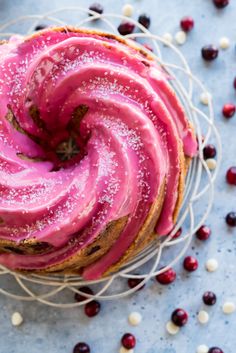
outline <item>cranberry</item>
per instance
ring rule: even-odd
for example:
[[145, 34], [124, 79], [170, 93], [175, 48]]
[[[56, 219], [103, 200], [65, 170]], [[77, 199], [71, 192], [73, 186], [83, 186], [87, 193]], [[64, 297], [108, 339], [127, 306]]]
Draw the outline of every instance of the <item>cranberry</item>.
[[172, 313], [171, 319], [172, 321], [175, 325], [180, 327], [183, 326], [187, 323], [188, 319], [188, 315], [186, 311], [182, 309], [178, 308]]
[[89, 345], [83, 342], [80, 342], [76, 344], [73, 350], [73, 353], [90, 353], [90, 347], [88, 346]]
[[180, 237], [180, 236], [182, 233], [182, 228], [179, 228], [177, 232], [172, 236], [172, 239], [176, 239], [176, 238]]
[[[102, 14], [104, 10], [102, 5], [98, 3], [92, 3], [94, 4], [90, 5], [89, 10], [93, 11], [99, 14]], [[92, 16], [92, 14], [88, 14], [91, 16]]]
[[209, 349], [208, 353], [225, 353], [222, 351], [223, 350], [217, 347], [213, 347]]
[[125, 35], [130, 34], [134, 31], [135, 25], [131, 22], [123, 22], [118, 26], [118, 30], [121, 35]]
[[232, 166], [234, 167], [229, 168], [226, 174], [226, 178], [228, 183], [232, 185], [236, 185], [236, 166]]
[[196, 235], [198, 239], [203, 241], [207, 240], [210, 236], [211, 234], [211, 230], [208, 226], [204, 225], [203, 225], [197, 230]]
[[236, 90], [236, 76], [233, 82], [234, 89]]
[[233, 117], [234, 113], [235, 115], [236, 108], [234, 104], [229, 103], [227, 104], [226, 104], [223, 106], [222, 113], [223, 114], [225, 118], [229, 118]]
[[136, 344], [136, 340], [134, 336], [130, 333], [125, 333], [127, 334], [124, 334], [121, 340], [122, 345], [127, 349], [132, 349], [134, 348]]
[[89, 317], [93, 317], [97, 315], [100, 311], [101, 306], [99, 302], [94, 300], [86, 304], [84, 308], [85, 314]]
[[227, 214], [226, 218], [226, 222], [228, 225], [228, 226], [232, 227], [236, 227], [236, 212], [231, 212]]
[[213, 0], [213, 2], [217, 8], [222, 8], [226, 7], [229, 3], [229, 0]]
[[192, 30], [194, 26], [194, 21], [192, 17], [188, 16], [187, 16], [183, 18], [182, 18], [180, 22], [180, 25], [183, 31], [188, 32]]
[[[144, 279], [133, 278], [129, 278], [128, 281], [128, 285], [131, 289], [134, 288], [140, 284], [143, 280]], [[142, 290], [145, 286], [145, 284], [138, 289], [138, 290]]]
[[156, 276], [156, 279], [160, 284], [167, 285], [175, 281], [176, 277], [176, 271], [175, 273], [174, 269], [171, 268], [162, 273]]
[[207, 305], [211, 306], [215, 304], [217, 299], [216, 295], [214, 295], [216, 294], [210, 291], [208, 291], [204, 293], [202, 299], [203, 297], [203, 302]]
[[188, 272], [192, 272], [196, 270], [197, 270], [198, 266], [198, 262], [197, 259], [191, 256], [187, 256], [184, 260], [183, 265], [186, 271], [187, 270]]
[[46, 28], [47, 28], [47, 26], [42, 24], [37, 25], [34, 29], [36, 31], [42, 30]]
[[148, 29], [150, 26], [151, 21], [149, 16], [145, 14], [141, 14], [138, 19], [138, 22], [146, 28]]
[[[84, 301], [84, 300], [88, 299], [87, 297], [82, 295], [83, 294], [75, 293], [74, 297], [75, 301], [80, 302]], [[91, 289], [88, 287], [84, 286], [84, 287], [79, 288], [80, 292], [82, 292], [86, 294], [92, 295], [94, 294], [92, 290], [93, 289]]]
[[210, 144], [209, 144], [205, 146], [203, 150], [203, 153], [204, 159], [214, 158], [216, 155], [216, 149], [214, 145]]
[[211, 45], [207, 45], [203, 47], [201, 51], [203, 59], [207, 61], [211, 61], [217, 58], [218, 54], [218, 50], [215, 46]]

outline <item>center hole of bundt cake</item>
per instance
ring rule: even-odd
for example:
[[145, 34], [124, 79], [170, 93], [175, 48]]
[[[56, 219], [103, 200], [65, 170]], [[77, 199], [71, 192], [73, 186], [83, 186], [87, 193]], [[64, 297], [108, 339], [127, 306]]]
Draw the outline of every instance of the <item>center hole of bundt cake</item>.
[[43, 149], [45, 154], [45, 157], [41, 159], [36, 157], [27, 156], [21, 153], [18, 153], [18, 157], [24, 159], [29, 159], [33, 161], [43, 160], [53, 162], [53, 170], [57, 170], [61, 168], [65, 168], [79, 162], [86, 154], [86, 142], [80, 133], [80, 125], [81, 121], [87, 112], [88, 110], [88, 106], [81, 104], [76, 107], [73, 112], [70, 119], [66, 125], [62, 126], [58, 123], [58, 126], [48, 128], [47, 124], [41, 117], [39, 109], [28, 100], [28, 108], [29, 114], [33, 121], [37, 131], [37, 134], [30, 133], [23, 129], [11, 110], [10, 107], [6, 118], [16, 130], [26, 135]]

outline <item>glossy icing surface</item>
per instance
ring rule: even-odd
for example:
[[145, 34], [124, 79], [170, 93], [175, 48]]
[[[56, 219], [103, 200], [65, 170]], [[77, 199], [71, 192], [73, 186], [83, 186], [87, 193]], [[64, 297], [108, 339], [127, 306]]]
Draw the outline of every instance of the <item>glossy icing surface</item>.
[[[165, 182], [165, 196], [162, 211], [156, 227], [157, 234], [166, 235], [173, 228], [173, 214], [178, 196], [181, 151], [192, 158], [196, 152], [196, 141], [180, 103], [160, 68], [136, 50], [114, 39], [90, 33], [58, 31], [48, 29], [26, 40], [16, 36], [0, 47], [0, 95], [1, 99], [0, 114], [0, 194], [0, 238], [18, 243], [32, 239], [52, 245], [53, 249], [40, 255], [0, 254], [0, 263], [14, 269], [43, 269], [63, 262], [93, 242], [109, 223], [127, 215], [128, 220], [122, 232], [107, 254], [86, 269], [83, 274], [87, 278], [99, 278], [110, 266], [117, 262], [133, 242], [146, 218], [153, 203], [160, 194], [161, 187]], [[58, 156], [58, 146], [72, 137], [79, 151], [73, 158], [63, 162]]]

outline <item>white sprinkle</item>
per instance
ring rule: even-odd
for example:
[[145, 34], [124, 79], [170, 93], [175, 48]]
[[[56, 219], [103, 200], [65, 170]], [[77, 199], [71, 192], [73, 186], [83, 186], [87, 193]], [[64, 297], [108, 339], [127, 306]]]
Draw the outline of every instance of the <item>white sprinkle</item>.
[[223, 313], [226, 314], [233, 314], [231, 313], [235, 312], [236, 308], [235, 304], [232, 302], [225, 302], [223, 305], [222, 310], [223, 308]]
[[139, 325], [142, 320], [142, 317], [140, 313], [138, 312], [132, 312], [129, 316], [128, 318], [129, 322], [132, 326], [136, 326]]
[[209, 315], [206, 311], [202, 310], [198, 313], [198, 319], [201, 324], [206, 324], [209, 320]]
[[206, 163], [208, 167], [210, 170], [214, 170], [216, 167], [217, 163], [215, 159], [211, 158], [210, 158], [206, 160]]
[[229, 38], [225, 37], [221, 37], [219, 41], [220, 48], [226, 50], [224, 49], [228, 49], [230, 45], [230, 41]]
[[206, 345], [199, 345], [197, 348], [196, 353], [208, 353], [209, 349]]
[[14, 326], [18, 326], [22, 324], [23, 322], [23, 318], [19, 312], [15, 312], [12, 314], [11, 321], [12, 325]]
[[131, 17], [133, 14], [133, 10], [134, 10], [132, 5], [130, 4], [125, 4], [122, 9], [122, 13], [124, 16]]
[[134, 353], [134, 350], [132, 349], [127, 349], [124, 347], [122, 345], [119, 351], [119, 353]]
[[166, 327], [167, 332], [172, 335], [174, 335], [178, 333], [180, 329], [179, 327], [175, 325], [172, 321], [168, 321], [170, 322], [167, 322]]
[[212, 259], [207, 260], [206, 265], [205, 263], [206, 269], [209, 272], [215, 272], [218, 268], [218, 264], [217, 260], [212, 258]]
[[173, 37], [170, 33], [167, 33], [163, 34], [162, 38], [168, 43], [168, 44], [173, 42]]
[[187, 37], [185, 32], [183, 31], [178, 31], [175, 35], [175, 39], [178, 45], [183, 45], [186, 41]]
[[212, 98], [211, 94], [208, 92], [202, 92], [200, 96], [200, 102], [205, 105], [208, 105], [210, 101]]

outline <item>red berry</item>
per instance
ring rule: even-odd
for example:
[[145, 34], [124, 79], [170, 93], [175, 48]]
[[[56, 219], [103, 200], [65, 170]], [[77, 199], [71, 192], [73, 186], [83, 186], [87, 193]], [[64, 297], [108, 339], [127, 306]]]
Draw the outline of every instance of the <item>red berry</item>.
[[187, 256], [184, 260], [183, 265], [186, 271], [187, 270], [188, 272], [192, 272], [196, 270], [197, 270], [198, 266], [198, 262], [197, 259], [191, 256]]
[[223, 106], [222, 113], [223, 114], [225, 118], [229, 118], [233, 117], [234, 113], [235, 115], [236, 108], [234, 104], [229, 103], [227, 104], [226, 104]]
[[90, 348], [87, 344], [83, 342], [80, 342], [76, 344], [73, 350], [73, 353], [90, 353]]
[[[133, 278], [129, 278], [128, 281], [128, 285], [131, 289], [136, 287], [136, 286], [143, 281], [143, 279]], [[145, 284], [138, 289], [138, 290], [142, 290], [145, 286]]]
[[203, 302], [207, 305], [211, 306], [215, 304], [217, 299], [215, 293], [211, 292], [212, 291], [208, 291], [204, 293], [202, 299], [203, 297]]
[[181, 19], [183, 20], [180, 21], [180, 25], [183, 30], [183, 31], [188, 32], [192, 30], [194, 26], [194, 21], [192, 17], [188, 16], [185, 17]]
[[236, 227], [236, 212], [231, 212], [227, 214], [226, 218], [226, 222], [228, 225], [228, 226], [232, 227]]
[[222, 8], [226, 7], [229, 3], [229, 0], [213, 0], [213, 2], [217, 8]]
[[213, 347], [209, 349], [208, 353], [224, 353], [220, 348], [216, 347]]
[[156, 276], [156, 279], [159, 283], [163, 285], [167, 285], [175, 281], [176, 277], [176, 271], [175, 273], [174, 269], [171, 268], [162, 273]]
[[180, 227], [176, 233], [172, 236], [172, 239], [176, 239], [176, 238], [180, 237], [180, 236], [182, 233], [182, 228]]
[[[82, 295], [83, 294], [75, 293], [74, 297], [75, 301], [80, 302], [84, 301], [84, 300], [88, 299], [87, 297]], [[84, 286], [84, 287], [79, 288], [80, 292], [82, 292], [86, 294], [92, 295], [94, 294], [92, 290], [88, 287]]]
[[232, 166], [234, 167], [229, 168], [226, 174], [226, 179], [228, 183], [232, 185], [236, 185], [236, 166]]
[[138, 19], [138, 22], [146, 28], [148, 29], [150, 26], [151, 21], [149, 16], [145, 14], [141, 14]]
[[121, 35], [125, 35], [130, 34], [134, 31], [135, 25], [131, 22], [123, 22], [118, 26], [118, 30]]
[[93, 317], [97, 315], [100, 311], [101, 306], [99, 302], [94, 300], [86, 304], [84, 308], [85, 314], [89, 317]]
[[[90, 5], [89, 10], [93, 11], [99, 14], [102, 14], [104, 10], [102, 5], [98, 3], [93, 3], [95, 4]], [[88, 14], [91, 16], [92, 16], [92, 14]]]
[[136, 344], [136, 340], [134, 336], [130, 333], [125, 333], [127, 334], [124, 334], [121, 340], [121, 342], [124, 348], [128, 349], [132, 349], [134, 348]]
[[182, 309], [179, 308], [175, 310], [172, 314], [171, 319], [172, 321], [175, 325], [180, 327], [183, 326], [187, 323], [188, 319], [188, 315], [186, 311]]
[[203, 59], [207, 61], [211, 61], [217, 58], [218, 54], [218, 50], [215, 46], [211, 45], [207, 45], [203, 47], [201, 51]]
[[211, 230], [208, 226], [204, 225], [203, 225], [197, 230], [196, 235], [198, 239], [203, 241], [207, 240], [210, 236], [211, 234]]
[[216, 149], [214, 145], [210, 144], [209, 144], [205, 146], [203, 150], [203, 153], [204, 159], [214, 158], [216, 155]]

